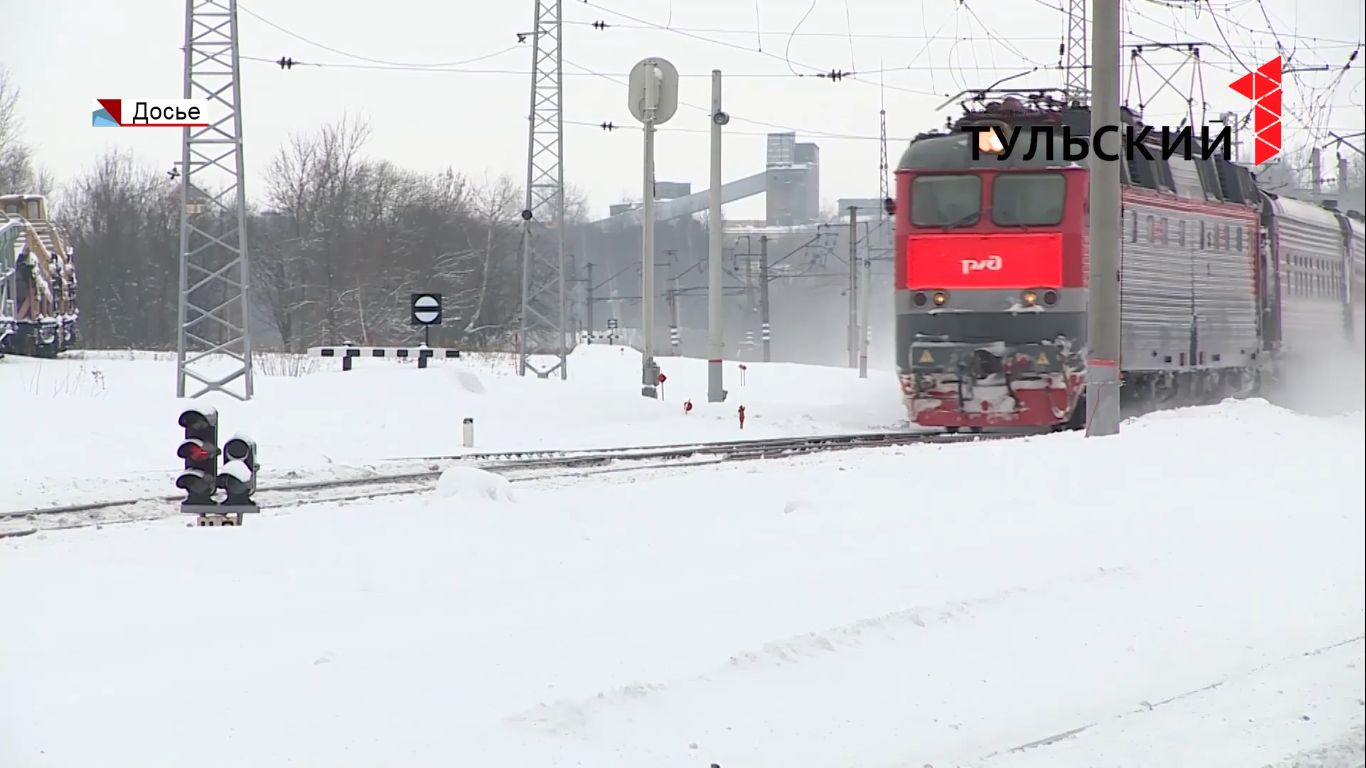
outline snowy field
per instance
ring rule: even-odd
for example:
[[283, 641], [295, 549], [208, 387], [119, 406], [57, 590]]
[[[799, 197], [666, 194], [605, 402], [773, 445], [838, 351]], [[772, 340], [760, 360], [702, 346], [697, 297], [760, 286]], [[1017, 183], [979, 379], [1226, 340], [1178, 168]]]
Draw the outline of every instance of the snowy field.
[[[202, 398], [220, 409], [220, 441], [241, 430], [259, 442], [263, 484], [310, 478], [361, 476], [393, 459], [462, 454], [462, 419], [475, 418], [476, 451], [662, 444], [900, 428], [906, 421], [895, 376], [881, 371], [861, 381], [854, 370], [789, 364], [748, 363], [743, 384], [736, 362], [726, 363], [728, 401], [719, 405], [706, 403], [706, 362], [698, 359], [659, 358], [666, 377], [662, 402], [640, 397], [640, 353], [622, 347], [580, 346], [569, 359], [570, 379], [517, 377], [513, 357], [440, 361], [421, 371], [412, 363], [365, 359], [345, 373], [338, 359], [266, 356], [257, 362], [254, 399], [244, 404], [222, 394]], [[10, 460], [0, 463], [0, 512], [74, 503], [177, 493], [172, 482], [182, 463], [175, 453], [184, 433], [176, 420], [185, 401], [175, 399], [175, 354], [78, 352], [57, 361], [11, 356], [0, 360], [0, 401], [5, 423], [0, 436]], [[746, 406], [745, 430], [739, 428], [736, 409]], [[695, 409], [685, 417], [682, 403], [689, 398]], [[17, 447], [25, 460], [13, 461]]]
[[[1362, 763], [1366, 614], [1362, 413], [1309, 417], [1254, 400], [1148, 415], [1103, 441], [1068, 433], [1002, 442], [871, 450], [677, 472], [501, 487], [487, 478], [454, 478], [437, 494], [405, 501], [268, 510], [241, 529], [195, 529], [173, 520], [0, 539], [0, 765], [6, 768], [212, 766], [588, 766], [595, 768], [888, 768], [1298, 767], [1355, 768]], [[453, 449], [459, 418], [473, 409], [490, 444], [599, 442], [626, 428], [645, 441], [733, 436], [729, 410], [765, 391], [753, 434], [880, 425], [897, 417], [886, 382], [848, 380], [831, 372], [827, 391], [849, 398], [838, 411], [809, 410], [751, 365], [750, 388], [718, 414], [680, 415], [690, 373], [666, 362], [673, 388], [665, 406], [599, 392], [600, 414], [561, 413], [545, 394], [557, 385], [440, 370], [401, 392], [371, 371], [319, 375], [308, 396], [300, 379], [262, 380], [260, 410], [232, 414], [272, 433], [265, 461], [304, 460], [313, 444], [340, 458], [348, 434], [366, 435], [368, 456]], [[129, 429], [129, 454], [109, 457], [121, 467], [162, 467], [176, 436], [163, 373], [150, 377], [104, 360], [107, 393], [51, 402], [111, 419], [96, 434], [106, 441]], [[525, 399], [521, 413], [494, 415], [492, 402]], [[446, 409], [411, 402], [421, 393], [442, 394]], [[57, 451], [63, 437], [33, 436], [43, 451]], [[137, 422], [158, 409], [171, 426]]]

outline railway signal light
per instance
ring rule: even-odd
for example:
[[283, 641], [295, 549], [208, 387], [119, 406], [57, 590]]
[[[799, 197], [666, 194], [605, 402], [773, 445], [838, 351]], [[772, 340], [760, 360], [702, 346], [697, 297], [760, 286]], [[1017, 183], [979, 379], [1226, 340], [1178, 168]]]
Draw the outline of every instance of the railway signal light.
[[252, 496], [256, 490], [259, 465], [256, 458], [256, 443], [246, 435], [236, 434], [223, 445], [223, 453], [225, 460], [222, 470], [217, 474], [217, 486], [224, 489], [226, 496], [221, 505], [226, 512], [258, 511]]
[[184, 461], [184, 469], [177, 479], [176, 486], [188, 492], [182, 506], [215, 506], [214, 494], [217, 487], [217, 462], [220, 452], [217, 442], [217, 410], [211, 406], [197, 406], [184, 410], [179, 418], [179, 423], [184, 429], [184, 438], [176, 452]]

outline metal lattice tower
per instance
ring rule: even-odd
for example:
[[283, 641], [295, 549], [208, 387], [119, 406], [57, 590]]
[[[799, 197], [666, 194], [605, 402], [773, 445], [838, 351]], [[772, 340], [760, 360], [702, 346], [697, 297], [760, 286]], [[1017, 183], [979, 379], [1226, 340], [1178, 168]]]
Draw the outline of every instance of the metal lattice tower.
[[[192, 379], [202, 385], [190, 398], [218, 390], [243, 400], [251, 399], [253, 387], [249, 317], [249, 267], [246, 226], [236, 0], [186, 0], [184, 98], [207, 100], [204, 116], [208, 127], [186, 127], [183, 134], [180, 263], [177, 354], [177, 397], [185, 397], [187, 381]], [[240, 390], [228, 386], [241, 379]]]
[[[519, 376], [529, 369], [545, 379], [558, 368], [561, 379], [567, 378], [566, 353], [566, 297], [564, 275], [564, 199], [562, 153], [563, 138], [562, 103], [561, 0], [533, 0], [535, 11], [532, 53], [533, 61], [529, 122], [526, 200], [523, 216], [523, 253], [522, 298], [518, 339]], [[530, 355], [552, 353], [558, 357], [557, 362], [540, 371], [529, 362]]]
[[1069, 0], [1067, 22], [1067, 37], [1065, 55], [1065, 88], [1069, 103], [1089, 104], [1090, 99], [1087, 74], [1088, 51], [1087, 40], [1087, 6], [1090, 0]]
[[886, 231], [887, 219], [888, 215], [884, 203], [890, 196], [889, 181], [889, 169], [887, 145], [885, 98], [885, 88], [882, 88], [880, 111], [880, 163], [879, 210], [879, 229], [884, 232], [884, 237], [890, 237], [890, 233]]
[[[889, 226], [889, 215], [886, 209], [885, 202], [891, 195], [890, 184], [890, 167], [888, 159], [885, 100], [885, 82], [881, 85], [880, 104], [880, 161], [879, 198], [878, 202], [879, 216], [878, 230], [880, 243], [884, 242], [890, 245], [893, 237], [892, 227]], [[871, 237], [869, 247], [872, 247]]]

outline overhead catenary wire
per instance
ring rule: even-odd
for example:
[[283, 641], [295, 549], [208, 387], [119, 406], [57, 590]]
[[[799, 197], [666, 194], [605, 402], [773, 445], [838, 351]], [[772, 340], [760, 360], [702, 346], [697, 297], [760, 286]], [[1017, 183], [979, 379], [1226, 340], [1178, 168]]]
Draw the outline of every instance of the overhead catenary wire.
[[497, 57], [520, 47], [517, 43], [493, 52], [455, 61], [441, 62], [410, 62], [387, 60], [369, 57], [324, 44], [287, 28], [238, 3], [237, 8], [272, 28], [282, 33], [314, 47], [348, 58], [373, 64], [416, 69], [457, 67]]
[[[870, 34], [853, 32], [853, 14], [846, 15], [846, 32], [819, 32], [795, 28], [787, 33], [792, 37], [845, 37], [851, 41], [855, 38], [910, 39], [925, 40], [924, 44], [909, 64], [858, 71], [829, 70], [762, 50], [762, 34], [777, 34], [762, 30], [759, 5], [756, 0], [755, 29], [745, 30], [711, 27], [660, 25], [608, 7], [593, 0], [584, 0], [581, 4], [626, 19], [628, 23], [590, 22], [597, 29], [634, 28], [663, 31], [781, 61], [789, 67], [789, 72], [728, 72], [727, 77], [746, 79], [779, 79], [795, 77], [838, 80], [849, 79], [912, 95], [943, 96], [947, 94], [860, 79], [860, 75], [930, 72], [932, 77], [939, 68], [932, 64], [916, 64], [915, 60], [927, 52], [931, 43], [951, 39], [941, 34], [943, 23], [936, 32], [925, 34]], [[466, 65], [495, 58], [525, 47], [524, 40], [485, 54], [449, 62], [396, 61], [365, 55], [323, 43], [287, 28], [244, 6], [239, 6], [248, 14], [275, 29], [310, 45], [354, 61], [316, 61], [291, 59], [291, 66], [328, 69], [445, 73], [469, 75], [526, 77], [526, 70], [515, 68], [474, 68]], [[797, 131], [819, 138], [868, 141], [880, 140], [877, 136], [813, 130], [733, 114], [733, 119], [750, 124], [787, 131]], [[1203, 59], [1202, 64], [1219, 67], [1239, 75], [1242, 68], [1238, 51], [1248, 47], [1235, 44], [1225, 36], [1223, 52], [1234, 58], [1230, 63]], [[570, 77], [602, 77], [624, 85], [625, 73], [603, 73], [573, 63], [583, 72], [563, 72]], [[760, 47], [754, 48], [703, 35], [755, 34]], [[970, 18], [993, 39], [1001, 39], [970, 6], [962, 2]], [[1019, 71], [1013, 67], [989, 65], [977, 68], [986, 71]], [[242, 56], [244, 60], [275, 64], [277, 59], [257, 56]], [[1035, 61], [1011, 43], [1006, 48], [1026, 61]], [[710, 77], [710, 72], [681, 72], [680, 77], [693, 78]], [[1032, 0], [1038, 5], [1060, 13], [1060, 7], [1044, 0]], [[1036, 64], [1034, 70], [1057, 71], [1061, 66]], [[1225, 3], [1218, 7], [1232, 9], [1255, 1], [1246, 0], [1241, 4]], [[1338, 42], [1332, 39], [1304, 35], [1299, 37], [1324, 42]], [[1143, 16], [1147, 19], [1178, 32], [1179, 27]], [[1156, 43], [1154, 39], [1126, 31], [1131, 37]], [[1052, 39], [1011, 36], [1016, 41]], [[710, 112], [704, 106], [688, 104], [689, 108]], [[1290, 112], [1299, 122], [1310, 123]], [[566, 24], [591, 24], [566, 20]], [[1167, 3], [1153, 2], [1153, 6], [1163, 6]], [[796, 72], [798, 66], [810, 72]], [[944, 23], [958, 16], [957, 12]]]

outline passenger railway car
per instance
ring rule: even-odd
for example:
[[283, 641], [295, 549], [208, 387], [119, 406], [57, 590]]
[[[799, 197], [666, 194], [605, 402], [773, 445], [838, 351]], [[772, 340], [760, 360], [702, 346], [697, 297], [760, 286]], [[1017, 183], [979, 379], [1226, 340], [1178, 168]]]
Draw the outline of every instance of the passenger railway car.
[[50, 220], [46, 197], [39, 195], [0, 195], [0, 353], [50, 357], [74, 345], [77, 341], [76, 274], [73, 251], [54, 222]]
[[[970, 112], [947, 131], [920, 135], [905, 151], [896, 170], [896, 199], [887, 201], [895, 222], [896, 360], [908, 414], [914, 424], [947, 429], [1005, 427], [1083, 427], [1088, 293], [1088, 173], [1086, 165], [1064, 160], [1062, 126], [1075, 136], [1092, 135], [1088, 109], [1010, 98]], [[1360, 248], [1362, 223], [1332, 210], [1260, 191], [1249, 170], [1214, 153], [1209, 159], [1165, 157], [1154, 136], [1150, 160], [1140, 153], [1122, 165], [1121, 268], [1121, 396], [1128, 401], [1193, 401], [1252, 392], [1279, 360], [1341, 343], [1352, 335], [1352, 251]], [[973, 134], [967, 126], [1021, 126], [1019, 145], [1002, 159], [990, 133]], [[1051, 125], [1055, 146], [1026, 159], [1031, 126]], [[1139, 119], [1125, 110], [1124, 121], [1141, 129]], [[984, 142], [977, 160], [969, 142]]]

